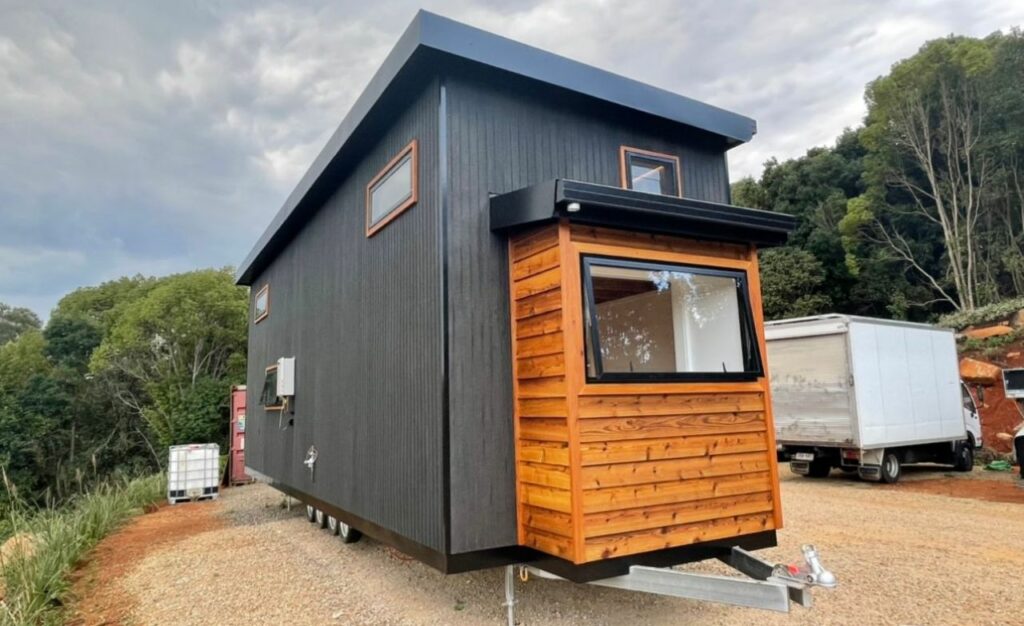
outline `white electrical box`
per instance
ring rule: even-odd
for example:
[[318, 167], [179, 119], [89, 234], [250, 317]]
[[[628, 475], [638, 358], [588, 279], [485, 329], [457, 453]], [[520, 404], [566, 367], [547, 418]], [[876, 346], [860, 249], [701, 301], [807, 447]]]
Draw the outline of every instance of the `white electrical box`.
[[276, 395], [280, 398], [291, 397], [295, 395], [295, 357], [282, 357], [277, 360]]

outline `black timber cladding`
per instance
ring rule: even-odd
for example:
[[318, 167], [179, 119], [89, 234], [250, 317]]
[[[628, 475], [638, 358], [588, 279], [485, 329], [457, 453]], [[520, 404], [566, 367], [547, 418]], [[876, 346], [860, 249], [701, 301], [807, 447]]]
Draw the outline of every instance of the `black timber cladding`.
[[451, 548], [453, 553], [511, 544], [516, 542], [511, 350], [506, 236], [490, 231], [489, 198], [556, 178], [568, 178], [612, 186], [620, 185], [619, 147], [626, 145], [676, 155], [681, 159], [683, 195], [687, 198], [727, 203], [729, 186], [723, 138], [558, 88], [546, 88], [524, 78], [454, 61], [446, 78], [449, 125], [448, 245], [449, 321], [449, 410], [451, 481]]
[[[638, 230], [722, 241], [753, 243], [763, 247], [784, 244], [795, 226], [795, 218], [789, 215], [687, 198], [678, 198], [577, 181], [557, 179], [491, 198], [490, 204], [490, 224], [493, 231], [506, 231], [564, 219], [581, 224]], [[579, 206], [574, 212], [567, 209], [570, 203]]]
[[[266, 319], [249, 327], [247, 465], [290, 489], [324, 501], [438, 552], [445, 551], [442, 385], [442, 290], [437, 158], [419, 159], [420, 196], [417, 204], [370, 239], [365, 236], [365, 186], [372, 176], [413, 138], [418, 139], [423, 155], [437, 155], [438, 82], [430, 78], [397, 94], [391, 126], [365, 145], [361, 160], [352, 164], [349, 175], [334, 181], [335, 189], [292, 239], [253, 279], [253, 285], [270, 284], [270, 312]], [[281, 356], [296, 356], [294, 415], [264, 410], [258, 401], [265, 368]], [[314, 473], [308, 472], [301, 461], [312, 444], [319, 450]]]

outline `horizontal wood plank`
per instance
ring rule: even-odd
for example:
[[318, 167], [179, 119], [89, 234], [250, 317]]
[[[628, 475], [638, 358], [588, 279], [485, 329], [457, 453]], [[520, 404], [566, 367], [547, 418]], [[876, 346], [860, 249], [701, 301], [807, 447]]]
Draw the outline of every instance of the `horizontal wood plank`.
[[563, 398], [528, 398], [519, 400], [519, 413], [520, 417], [541, 417], [566, 418], [567, 412], [567, 401]]
[[760, 473], [632, 486], [584, 490], [582, 503], [584, 513], [591, 513], [702, 500], [712, 498], [761, 492], [770, 490], [770, 477], [768, 471]]
[[581, 482], [584, 489], [589, 489], [688, 480], [712, 477], [762, 472], [770, 470], [770, 463], [766, 451], [735, 454], [730, 454], [679, 459], [670, 459], [609, 465], [596, 465], [583, 468], [581, 472]]
[[524, 462], [520, 462], [517, 469], [519, 480], [525, 483], [562, 489], [571, 489], [571, 479], [569, 473], [569, 468], [564, 466]]
[[513, 290], [513, 297], [518, 301], [526, 297], [552, 290], [560, 287], [561, 281], [561, 273], [560, 268], [555, 267], [550, 269], [515, 282]]
[[525, 258], [536, 254], [546, 249], [554, 247], [558, 245], [558, 234], [557, 225], [545, 225], [532, 232], [516, 236], [511, 241], [512, 259], [517, 262]]
[[616, 417], [689, 414], [696, 413], [717, 413], [755, 411], [764, 411], [764, 396], [760, 393], [745, 393], [743, 394], [704, 394], [694, 395], [672, 394], [663, 394], [580, 397], [579, 402], [579, 410], [580, 418]]
[[524, 527], [525, 545], [545, 553], [553, 555], [571, 561], [574, 559], [573, 543], [571, 539], [563, 537], [534, 528]]
[[581, 442], [587, 442], [658, 438], [680, 436], [724, 434], [765, 431], [765, 416], [763, 412], [747, 412], [743, 413], [726, 413], [666, 416], [615, 418], [580, 420], [578, 425]]
[[748, 258], [749, 247], [742, 244], [736, 244], [700, 241], [679, 237], [637, 232], [631, 232], [574, 224], [571, 228], [571, 240], [576, 242], [619, 246], [629, 248], [636, 248], [693, 254], [730, 259], [742, 260]]
[[704, 435], [700, 436], [593, 442], [581, 443], [581, 458], [583, 466], [648, 461], [663, 459], [698, 457], [722, 454], [762, 451], [767, 449], [767, 437], [765, 432], [754, 432], [729, 435]]
[[523, 516], [522, 525], [531, 528], [540, 530], [563, 537], [572, 537], [571, 515], [556, 511], [527, 505], [523, 507]]
[[540, 463], [565, 466], [569, 466], [569, 451], [568, 444], [563, 442], [520, 440], [520, 460], [525, 462]]
[[512, 280], [517, 281], [559, 266], [560, 258], [559, 250], [557, 246], [546, 249], [524, 258], [514, 263], [512, 271]]
[[525, 483], [520, 485], [520, 491], [523, 503], [527, 505], [558, 511], [564, 513], [571, 514], [572, 510], [571, 501], [571, 493], [567, 490], [547, 487]]
[[772, 510], [772, 495], [770, 491], [758, 493], [673, 504], [589, 514], [584, 517], [585, 534], [588, 538], [699, 522], [726, 517], [768, 512]]
[[538, 398], [565, 397], [566, 391], [565, 379], [564, 376], [553, 376], [551, 377], [522, 379], [518, 381], [519, 386], [518, 391], [519, 398]]
[[563, 337], [562, 332], [554, 332], [556, 333], [545, 334], [527, 338], [521, 338], [516, 341], [515, 346], [515, 357], [520, 358], [534, 356], [540, 356], [554, 354], [562, 354], [564, 350]]
[[559, 289], [553, 289], [548, 291], [520, 299], [515, 302], [515, 313], [517, 321], [518, 320], [561, 309], [561, 293]]
[[560, 354], [531, 357], [516, 360], [516, 374], [519, 379], [534, 378], [542, 378], [565, 375], [565, 367], [564, 356]]
[[646, 383], [616, 383], [584, 384], [579, 393], [580, 396], [636, 395], [675, 395], [757, 393], [763, 393], [767, 387], [767, 383], [763, 378], [755, 381], [739, 382], [668, 382]]
[[587, 560], [605, 559], [726, 538], [734, 537], [774, 529], [771, 514], [758, 513], [714, 520], [696, 524], [690, 524], [639, 531], [632, 533], [594, 538], [586, 542], [585, 553]]
[[556, 308], [548, 312], [516, 320], [516, 332], [517, 338], [522, 339], [561, 331], [563, 327], [562, 314], [560, 308]]
[[519, 435], [521, 439], [526, 440], [543, 441], [568, 442], [568, 427], [565, 419], [549, 418], [521, 418]]

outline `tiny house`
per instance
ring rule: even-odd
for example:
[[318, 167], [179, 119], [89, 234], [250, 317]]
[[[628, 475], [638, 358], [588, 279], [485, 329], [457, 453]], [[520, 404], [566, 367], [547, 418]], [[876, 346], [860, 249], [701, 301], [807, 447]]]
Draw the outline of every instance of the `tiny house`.
[[755, 549], [774, 545], [781, 519], [756, 252], [784, 242], [794, 222], [786, 215], [731, 206], [726, 152], [752, 138], [756, 124], [750, 119], [421, 11], [240, 267], [237, 282], [251, 287], [246, 470], [330, 517], [450, 573], [530, 560], [574, 581], [616, 575], [632, 564], [668, 565], [721, 555], [733, 546]]

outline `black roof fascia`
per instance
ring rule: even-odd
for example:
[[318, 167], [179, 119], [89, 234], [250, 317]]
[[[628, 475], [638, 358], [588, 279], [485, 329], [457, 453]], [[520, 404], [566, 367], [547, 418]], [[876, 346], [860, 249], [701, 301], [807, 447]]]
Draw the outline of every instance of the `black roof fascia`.
[[664, 90], [596, 68], [421, 10], [416, 16], [319, 154], [239, 267], [236, 277], [237, 284], [248, 285], [291, 236], [304, 212], [297, 209], [316, 200], [318, 182], [336, 161], [340, 153], [400, 74], [413, 74], [438, 71], [426, 62], [419, 72], [405, 72], [416, 53], [425, 50], [434, 51], [519, 75], [703, 130], [725, 137], [729, 147], [749, 141], [756, 132], [756, 123], [752, 119]]
[[[565, 218], [574, 223], [726, 241], [753, 243], [763, 247], [783, 245], [797, 224], [791, 215], [698, 200], [653, 194], [577, 181], [558, 179], [493, 197], [490, 201], [490, 226], [492, 231], [512, 230]], [[579, 210], [569, 212], [569, 203], [579, 203]]]

